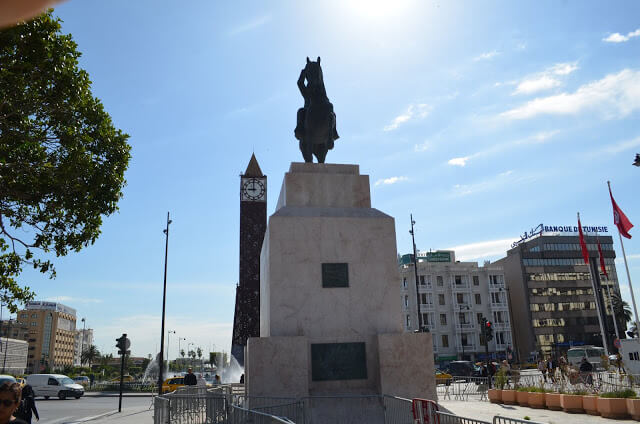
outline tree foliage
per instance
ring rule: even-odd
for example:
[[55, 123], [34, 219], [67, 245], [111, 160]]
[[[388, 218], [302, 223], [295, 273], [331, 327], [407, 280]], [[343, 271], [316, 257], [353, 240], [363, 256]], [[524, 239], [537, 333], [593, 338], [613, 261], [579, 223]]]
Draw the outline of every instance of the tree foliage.
[[54, 279], [56, 273], [49, 256], [64, 256], [71, 251], [77, 251], [95, 242], [100, 233], [102, 218], [115, 212], [125, 183], [124, 174], [130, 160], [130, 147], [127, 142], [128, 135], [115, 128], [99, 99], [92, 96], [89, 75], [77, 65], [81, 54], [71, 36], [61, 33], [60, 20], [49, 11], [33, 20], [0, 31], [0, 293], [1, 299], [14, 313], [20, 303], [31, 299], [35, 294], [18, 279], [26, 264]]
[[84, 349], [84, 350], [81, 354], [81, 364], [88, 364], [90, 368], [93, 362], [94, 364], [100, 357], [100, 353], [98, 349], [95, 345], [90, 345]]

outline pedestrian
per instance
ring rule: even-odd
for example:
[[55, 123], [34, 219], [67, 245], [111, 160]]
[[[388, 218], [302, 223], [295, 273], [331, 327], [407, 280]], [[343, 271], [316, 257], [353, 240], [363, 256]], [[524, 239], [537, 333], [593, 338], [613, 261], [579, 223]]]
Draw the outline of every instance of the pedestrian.
[[559, 359], [559, 366], [561, 374], [561, 376], [563, 380], [567, 378], [567, 360], [565, 356], [563, 355], [561, 355]]
[[544, 378], [545, 384], [547, 381], [547, 377], [546, 372], [547, 370], [546, 363], [543, 359], [539, 359], [537, 367], [538, 369], [542, 374]]
[[13, 416], [20, 403], [22, 390], [19, 383], [15, 382], [7, 381], [0, 386], [0, 424], [26, 424], [26, 422]]
[[549, 358], [547, 362], [547, 371], [550, 379], [553, 384], [555, 381], [555, 369], [553, 365], [553, 359], [551, 358]]
[[90, 387], [91, 389], [95, 380], [95, 376], [92, 372], [89, 376], [90, 382]]
[[220, 376], [216, 374], [214, 378], [214, 383], [212, 384], [216, 385], [220, 385], [221, 384], [221, 380]]
[[244, 380], [245, 376], [244, 378], [244, 373], [243, 373], [240, 378], [240, 384], [244, 384]]
[[197, 383], [197, 378], [195, 374], [193, 374], [193, 372], [192, 368], [188, 368], [188, 372], [187, 373], [184, 377], [184, 384], [187, 386], [195, 386]]
[[582, 382], [591, 385], [593, 381], [592, 378], [591, 372], [593, 371], [593, 365], [588, 361], [586, 357], [583, 357], [579, 369]]
[[31, 424], [32, 419], [32, 415], [35, 415], [37, 421], [39, 421], [39, 415], [36, 407], [35, 400], [35, 395], [31, 385], [27, 384], [22, 388], [22, 399], [19, 406], [14, 415], [17, 418], [24, 420], [26, 423]]

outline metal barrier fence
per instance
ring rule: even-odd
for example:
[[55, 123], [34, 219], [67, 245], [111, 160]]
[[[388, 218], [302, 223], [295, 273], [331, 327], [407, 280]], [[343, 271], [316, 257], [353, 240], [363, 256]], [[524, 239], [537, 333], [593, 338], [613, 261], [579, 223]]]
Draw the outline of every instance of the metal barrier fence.
[[470, 397], [480, 400], [487, 400], [488, 381], [488, 377], [471, 377], [455, 376], [449, 379], [438, 379], [437, 382], [436, 389], [439, 400], [469, 400]]
[[169, 399], [158, 396], [154, 398], [153, 407], [154, 405], [154, 424], [169, 424], [170, 422], [169, 414], [170, 408], [170, 403]]
[[256, 424], [296, 424], [296, 423], [286, 418], [276, 416], [255, 410], [251, 410], [232, 405], [230, 410], [229, 419], [225, 421], [212, 421], [213, 423], [238, 424], [243, 424], [247, 423]]
[[386, 423], [401, 424], [414, 424], [414, 420], [412, 410], [412, 400], [394, 396], [383, 395], [384, 421]]
[[542, 423], [536, 422], [529, 420], [523, 420], [512, 418], [505, 417], [501, 416], [495, 416], [493, 419], [492, 424], [544, 424]]
[[462, 417], [453, 414], [447, 413], [441, 411], [437, 411], [432, 415], [433, 421], [424, 421], [427, 423], [431, 422], [435, 423], [444, 424], [492, 424], [489, 422], [470, 418]]

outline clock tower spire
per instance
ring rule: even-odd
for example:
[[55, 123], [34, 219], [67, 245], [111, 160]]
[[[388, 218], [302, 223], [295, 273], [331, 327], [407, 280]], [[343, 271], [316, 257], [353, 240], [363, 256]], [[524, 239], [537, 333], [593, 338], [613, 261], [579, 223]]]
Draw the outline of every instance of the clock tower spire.
[[260, 337], [260, 255], [266, 228], [267, 184], [267, 178], [262, 172], [254, 154], [253, 153], [244, 174], [240, 175], [240, 229], [239, 252], [239, 280], [236, 290], [236, 297], [231, 354], [241, 366], [244, 366], [244, 351], [248, 337]]

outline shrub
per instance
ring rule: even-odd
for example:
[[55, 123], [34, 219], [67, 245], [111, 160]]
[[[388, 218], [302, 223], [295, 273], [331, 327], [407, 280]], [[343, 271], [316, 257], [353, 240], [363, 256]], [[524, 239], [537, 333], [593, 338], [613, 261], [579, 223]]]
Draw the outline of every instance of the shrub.
[[524, 416], [524, 420], [530, 420], [530, 417], [528, 416]]
[[502, 368], [496, 373], [495, 378], [495, 387], [500, 390], [504, 389], [505, 385], [506, 385], [507, 381], [506, 369]]
[[635, 398], [636, 396], [636, 392], [630, 389], [625, 390], [608, 392], [600, 394], [600, 397], [607, 398]]

